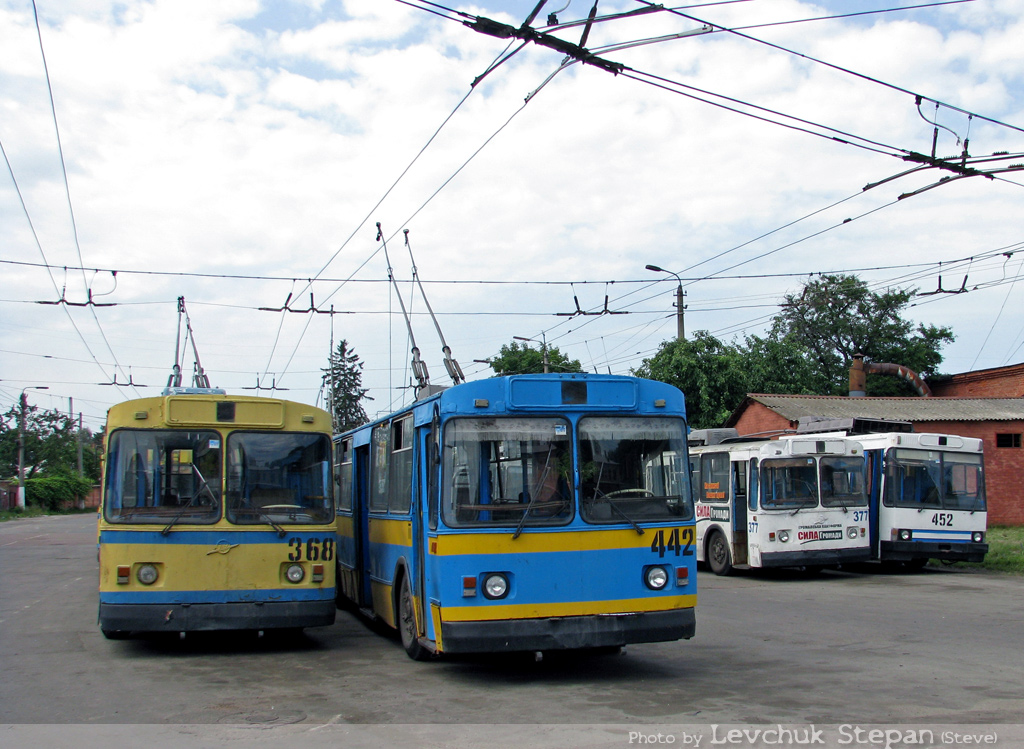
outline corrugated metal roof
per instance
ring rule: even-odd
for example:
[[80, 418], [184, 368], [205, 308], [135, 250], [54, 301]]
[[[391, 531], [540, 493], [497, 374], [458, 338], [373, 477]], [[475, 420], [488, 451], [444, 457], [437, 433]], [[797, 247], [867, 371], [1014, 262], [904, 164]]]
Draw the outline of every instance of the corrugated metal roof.
[[[750, 394], [747, 398], [760, 403], [792, 422], [808, 417], [885, 419], [914, 422], [941, 421], [1005, 421], [1024, 420], [1024, 398], [963, 398], [929, 397], [886, 398], [872, 397], [817, 396]], [[731, 426], [743, 410], [742, 405], [729, 421]]]

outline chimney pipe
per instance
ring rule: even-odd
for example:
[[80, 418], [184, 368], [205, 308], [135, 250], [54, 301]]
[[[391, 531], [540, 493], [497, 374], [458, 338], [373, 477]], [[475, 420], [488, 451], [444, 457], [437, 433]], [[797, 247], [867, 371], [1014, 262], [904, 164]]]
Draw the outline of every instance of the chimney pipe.
[[862, 354], [854, 354], [849, 373], [849, 397], [865, 397], [866, 393], [866, 376]]
[[849, 375], [850, 397], [864, 397], [866, 393], [866, 374], [885, 374], [900, 377], [910, 383], [921, 397], [930, 397], [932, 393], [929, 387], [917, 373], [905, 366], [889, 363], [863, 362], [863, 354], [854, 354]]

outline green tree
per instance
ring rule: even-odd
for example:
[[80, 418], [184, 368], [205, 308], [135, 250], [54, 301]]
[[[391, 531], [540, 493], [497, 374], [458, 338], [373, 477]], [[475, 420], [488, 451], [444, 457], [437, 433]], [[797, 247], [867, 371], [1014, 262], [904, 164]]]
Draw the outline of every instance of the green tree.
[[67, 508], [74, 502], [84, 497], [92, 489], [93, 481], [74, 475], [54, 475], [37, 477], [26, 481], [26, 504], [39, 506], [51, 511], [59, 511]]
[[[806, 284], [800, 294], [787, 295], [781, 311], [774, 321], [770, 338], [796, 347], [813, 367], [812, 381], [808, 383], [810, 392], [837, 395], [848, 393], [848, 370], [854, 354], [863, 354], [868, 360], [902, 364], [924, 377], [935, 374], [942, 360], [941, 347], [955, 338], [950, 328], [921, 324], [916, 327], [902, 316], [916, 290], [887, 290], [879, 294], [870, 291], [866, 283], [852, 275], [824, 275]], [[912, 395], [914, 391], [909, 384], [896, 378], [874, 377], [867, 380], [868, 395]]]
[[815, 367], [796, 342], [770, 334], [763, 338], [755, 335], [745, 336], [744, 345], [739, 348], [742, 359], [742, 367], [747, 379], [747, 393], [799, 394], [816, 394], [821, 391], [814, 386], [822, 381]]
[[665, 341], [654, 356], [645, 360], [633, 373], [638, 376], [662, 381], [674, 385], [684, 392], [688, 422], [692, 428], [709, 428], [721, 425], [739, 404], [747, 393], [749, 384], [743, 351], [738, 345], [724, 343], [706, 331], [699, 331], [690, 339]]
[[369, 420], [361, 403], [362, 399], [373, 400], [366, 395], [368, 389], [362, 388], [362, 373], [363, 365], [358, 356], [349, 348], [346, 340], [341, 340], [329, 357], [329, 366], [323, 370], [323, 381], [326, 392], [325, 402], [326, 408], [332, 415], [333, 430], [338, 433], [360, 426]]
[[[37, 476], [70, 476], [78, 474], [78, 456], [79, 440], [82, 440], [83, 470], [86, 480], [98, 481], [100, 471], [99, 447], [91, 432], [86, 429], [79, 431], [77, 420], [59, 411], [42, 409], [30, 405], [25, 412], [24, 447], [25, 478], [30, 479]], [[16, 478], [18, 470], [18, 455], [17, 442], [20, 405], [16, 403], [0, 419], [0, 475]]]
[[[495, 371], [495, 376], [543, 373], [545, 354], [544, 350], [532, 348], [524, 343], [514, 341], [509, 344], [503, 345], [497, 355], [488, 360], [491, 367]], [[547, 365], [550, 372], [584, 372], [583, 368], [579, 361], [570, 359], [553, 346], [546, 346]]]

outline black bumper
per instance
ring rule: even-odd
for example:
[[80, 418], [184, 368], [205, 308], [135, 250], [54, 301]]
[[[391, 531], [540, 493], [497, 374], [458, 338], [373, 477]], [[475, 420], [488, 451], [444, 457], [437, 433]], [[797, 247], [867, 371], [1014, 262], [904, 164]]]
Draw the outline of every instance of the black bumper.
[[661, 612], [644, 612], [628, 614], [469, 622], [442, 622], [441, 652], [450, 654], [525, 651], [542, 651], [621, 646], [633, 643], [660, 642], [692, 638], [695, 632], [695, 611], [691, 608]]
[[837, 549], [805, 550], [789, 552], [761, 552], [761, 567], [765, 568], [788, 567], [818, 567], [833, 566], [841, 564], [867, 562], [870, 558], [870, 551], [868, 547], [853, 549]]
[[99, 625], [104, 632], [171, 632], [269, 629], [326, 626], [334, 623], [336, 611], [334, 599], [323, 601], [168, 604], [99, 604]]
[[949, 561], [982, 562], [989, 548], [987, 543], [955, 543], [935, 541], [902, 541], [888, 542], [882, 541], [879, 545], [879, 560], [884, 561], [910, 561], [916, 559], [934, 559]]

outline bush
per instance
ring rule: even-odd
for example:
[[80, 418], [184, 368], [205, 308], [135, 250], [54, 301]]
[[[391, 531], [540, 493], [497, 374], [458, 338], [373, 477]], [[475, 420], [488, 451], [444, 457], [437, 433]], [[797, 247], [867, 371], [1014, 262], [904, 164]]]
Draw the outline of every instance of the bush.
[[72, 504], [78, 499], [85, 497], [90, 491], [93, 483], [87, 479], [69, 475], [60, 475], [35, 478], [25, 481], [26, 504], [35, 505], [51, 511], [59, 511]]

